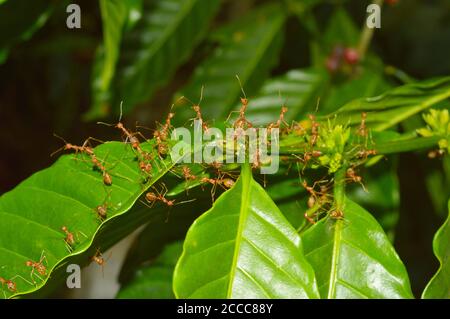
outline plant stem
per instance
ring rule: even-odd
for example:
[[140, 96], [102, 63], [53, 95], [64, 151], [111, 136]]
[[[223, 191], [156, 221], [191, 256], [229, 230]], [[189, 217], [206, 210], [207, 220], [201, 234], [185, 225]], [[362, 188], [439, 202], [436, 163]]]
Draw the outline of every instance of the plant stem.
[[[360, 40], [358, 45], [358, 49], [357, 49], [361, 60], [363, 60], [373, 36], [375, 28], [370, 28], [367, 26], [367, 22], [365, 20], [363, 31], [362, 29]], [[384, 0], [375, 0], [373, 4], [377, 5], [381, 8], [383, 4]]]
[[336, 211], [344, 212], [343, 211], [345, 198], [345, 194], [346, 176], [347, 167], [348, 166], [344, 165], [335, 173], [334, 178], [334, 202], [336, 207]]

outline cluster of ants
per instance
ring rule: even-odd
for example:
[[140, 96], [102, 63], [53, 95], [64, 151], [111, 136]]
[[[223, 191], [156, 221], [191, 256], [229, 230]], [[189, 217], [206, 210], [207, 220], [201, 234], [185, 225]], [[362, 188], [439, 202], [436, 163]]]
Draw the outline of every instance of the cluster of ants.
[[[335, 181], [322, 179], [314, 182], [311, 187], [304, 179], [301, 184], [309, 195], [307, 202], [308, 210], [303, 214], [309, 223], [314, 224], [320, 217], [321, 213], [326, 212], [330, 217], [341, 220], [344, 216], [344, 212], [333, 208], [332, 196], [330, 192], [331, 187]], [[362, 181], [362, 177], [357, 174], [356, 167], [365, 162], [369, 156], [377, 155], [377, 150], [368, 148], [369, 130], [366, 124], [367, 117], [367, 113], [363, 112], [361, 115], [361, 120], [360, 124], [356, 130], [357, 141], [356, 146], [347, 152], [349, 166], [346, 170], [344, 183], [359, 183], [362, 187], [364, 191], [367, 191]], [[311, 122], [311, 128], [306, 140], [308, 141], [302, 157], [297, 157], [300, 162], [303, 163], [303, 170], [310, 161], [316, 159], [323, 155], [322, 151], [315, 149], [319, 136], [320, 125], [316, 120], [314, 115], [308, 115]], [[363, 143], [359, 140], [363, 138]], [[303, 129], [302, 133], [305, 133]]]
[[[176, 113], [169, 112], [165, 121], [158, 125], [149, 144], [153, 146], [152, 151], [146, 151], [142, 146], [140, 138], [147, 141], [144, 135], [138, 131], [134, 132], [126, 128], [121, 121], [122, 115], [122, 105], [118, 124], [98, 123], [114, 127], [122, 133], [124, 143], [130, 145], [136, 157], [138, 169], [144, 174], [144, 184], [152, 177], [153, 165], [157, 164], [156, 159], [164, 160], [170, 150], [169, 137], [173, 127], [171, 122]], [[304, 168], [313, 160], [322, 156], [323, 152], [316, 147], [320, 137], [320, 124], [314, 115], [309, 115], [310, 128], [306, 128], [301, 124], [293, 121], [290, 126], [285, 119], [288, 108], [282, 105], [278, 120], [267, 125], [267, 130], [279, 129], [281, 134], [292, 134], [304, 136], [307, 142], [301, 157], [296, 156], [294, 161], [302, 163]], [[307, 202], [309, 209], [303, 216], [312, 224], [316, 222], [322, 209], [332, 202], [329, 192], [332, 181], [317, 181], [310, 187], [305, 180], [301, 184], [309, 195]], [[106, 168], [105, 159], [99, 159], [90, 143], [94, 141], [101, 142], [100, 140], [90, 137], [80, 146], [69, 143], [59, 136], [54, 135], [64, 141], [64, 145], [52, 154], [53, 155], [62, 150], [68, 150], [86, 156], [93, 168], [101, 173], [104, 186], [111, 186], [113, 182], [112, 173]], [[197, 181], [202, 185], [207, 184], [212, 184], [211, 194], [214, 202], [214, 193], [217, 186], [228, 189], [234, 185], [235, 176], [228, 172], [222, 170], [223, 164], [215, 162], [206, 165], [215, 170], [217, 178], [193, 174], [189, 166], [181, 166], [181, 173], [186, 182]], [[157, 201], [169, 207], [175, 206], [175, 200], [166, 199], [167, 188], [163, 183], [162, 190], [146, 191], [143, 203], [152, 207]], [[43, 251], [39, 261], [27, 260], [25, 265], [31, 268], [30, 276], [35, 285], [34, 277], [41, 279], [47, 275], [47, 260]], [[233, 124], [233, 129], [246, 129], [252, 127], [252, 123], [247, 119], [245, 115], [249, 102], [244, 93], [240, 100], [241, 104], [237, 117]], [[62, 226], [61, 229], [67, 249], [71, 252], [79, 241], [79, 234], [87, 238], [81, 231], [71, 232], [67, 226]], [[101, 222], [107, 219], [110, 206], [108, 202], [108, 198], [101, 204], [94, 208], [95, 214]], [[15, 278], [20, 278], [32, 285], [32, 283], [18, 275], [10, 279], [0, 278], [0, 284], [14, 294], [17, 290]], [[196, 115], [195, 119], [201, 121], [203, 130], [208, 132], [209, 126], [203, 119], [200, 104], [202, 97], [201, 93], [200, 102], [196, 104], [191, 102], [192, 108]], [[368, 131], [366, 124], [367, 113], [363, 113], [361, 122], [356, 134], [367, 139]], [[346, 173], [348, 181], [362, 183], [362, 178], [356, 174], [354, 167], [349, 167]], [[369, 155], [375, 155], [376, 151], [364, 148], [357, 150], [356, 157], [365, 161]], [[98, 248], [96, 254], [89, 259], [103, 267], [109, 258], [105, 259]], [[332, 218], [343, 218], [343, 212], [326, 209]], [[258, 158], [253, 159], [252, 167], [257, 169], [261, 164]]]

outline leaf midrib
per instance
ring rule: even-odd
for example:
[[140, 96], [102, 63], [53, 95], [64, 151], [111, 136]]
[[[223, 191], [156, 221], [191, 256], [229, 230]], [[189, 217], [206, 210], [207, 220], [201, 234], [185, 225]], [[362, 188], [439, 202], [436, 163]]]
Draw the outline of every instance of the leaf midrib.
[[249, 210], [250, 193], [250, 189], [251, 177], [248, 175], [252, 173], [249, 170], [249, 164], [247, 163], [243, 165], [241, 176], [242, 178], [242, 189], [241, 204], [239, 218], [234, 251], [229, 278], [227, 294], [227, 298], [230, 298], [232, 295], [233, 283], [236, 272], [238, 259], [239, 259], [240, 247], [243, 240], [243, 232], [245, 223], [247, 219]]
[[334, 238], [332, 258], [329, 283], [328, 294], [327, 298], [330, 299], [335, 298], [336, 292], [336, 285], [338, 268], [340, 253], [341, 243], [341, 239], [342, 221], [337, 220], [334, 226], [335, 231], [334, 234]]

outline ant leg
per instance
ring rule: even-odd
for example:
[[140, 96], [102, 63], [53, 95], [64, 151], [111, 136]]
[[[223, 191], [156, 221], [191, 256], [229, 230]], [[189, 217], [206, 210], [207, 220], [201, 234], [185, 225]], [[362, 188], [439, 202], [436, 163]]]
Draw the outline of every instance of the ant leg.
[[27, 280], [23, 277], [20, 275], [16, 275], [10, 279], [11, 281], [15, 279], [15, 278], [19, 278], [26, 282], [27, 284], [32, 285], [34, 284], [32, 283], [31, 282]]
[[44, 249], [41, 254], [39, 263], [42, 264], [43, 261], [45, 261], [47, 266], [48, 266], [48, 262], [46, 256], [44, 255], [45, 251]]

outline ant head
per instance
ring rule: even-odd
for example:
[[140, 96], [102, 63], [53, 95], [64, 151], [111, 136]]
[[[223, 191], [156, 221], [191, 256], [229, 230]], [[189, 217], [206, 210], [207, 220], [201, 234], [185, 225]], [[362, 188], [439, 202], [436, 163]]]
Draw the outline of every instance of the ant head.
[[168, 112], [168, 117], [166, 118], [171, 119], [175, 116], [175, 113], [171, 112], [169, 114]]
[[27, 262], [26, 260], [26, 266], [32, 266], [34, 263], [32, 261], [28, 260]]
[[248, 99], [246, 98], [240, 98], [241, 103], [244, 105], [248, 105]]
[[62, 229], [63, 232], [67, 232], [68, 230], [69, 229], [65, 226], [63, 226]]
[[316, 116], [312, 114], [308, 114], [308, 117], [311, 121], [315, 121], [316, 120]]
[[14, 292], [15, 290], [16, 292], [16, 285], [13, 281], [9, 280], [7, 282], [7, 286], [9, 290]]

